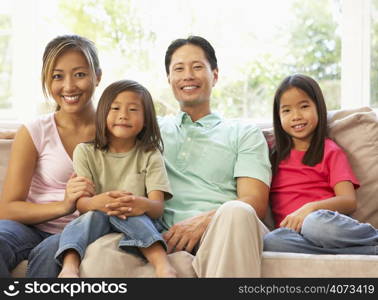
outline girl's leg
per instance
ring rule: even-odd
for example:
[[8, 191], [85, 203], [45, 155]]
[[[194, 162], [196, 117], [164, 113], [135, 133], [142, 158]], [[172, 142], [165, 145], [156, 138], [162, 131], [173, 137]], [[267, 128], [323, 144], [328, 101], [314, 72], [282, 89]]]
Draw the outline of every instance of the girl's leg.
[[[378, 254], [378, 247], [376, 242], [374, 245], [374, 236], [376, 239], [376, 230], [367, 224], [362, 224], [358, 223], [358, 229], [365, 234], [364, 238], [358, 238], [353, 228], [348, 227], [349, 220], [340, 223], [336, 226], [326, 222], [322, 223], [317, 216], [323, 213], [316, 214], [312, 213], [305, 220], [301, 233], [285, 228], [279, 228], [269, 233], [264, 236], [264, 251], [285, 252], [316, 254], [355, 254], [374, 255]], [[369, 241], [369, 243], [364, 244], [358, 244], [356, 240]], [[346, 225], [345, 229], [341, 228], [336, 228], [342, 224]], [[340, 247], [334, 247], [337, 242]], [[335, 214], [330, 214], [324, 214], [331, 216]], [[353, 221], [350, 226], [357, 221]], [[355, 241], [352, 244], [350, 241]], [[325, 221], [327, 217], [322, 220]], [[347, 244], [345, 241], [349, 241]]]
[[27, 226], [19, 222], [8, 220], [0, 220], [0, 278], [6, 278], [11, 277], [10, 272], [23, 260], [28, 258], [30, 251], [42, 241], [45, 237], [39, 230], [31, 226]]
[[264, 237], [264, 251], [281, 252], [301, 253], [314, 254], [330, 254], [331, 252], [327, 249], [317, 246], [310, 241], [306, 239], [299, 233], [291, 229], [285, 228], [279, 228], [267, 233]]
[[108, 216], [102, 212], [96, 211], [91, 211], [84, 214], [78, 218], [72, 221], [66, 226], [61, 234], [59, 244], [59, 248], [55, 255], [56, 261], [62, 266], [62, 270], [59, 275], [59, 277], [79, 277], [79, 269], [80, 263], [85, 253], [85, 251], [88, 245], [111, 231], [111, 229]]
[[110, 218], [110, 222], [115, 231], [124, 233], [124, 238], [119, 242], [119, 247], [128, 252], [129, 252], [139, 255], [139, 250], [156, 269], [156, 275], [159, 277], [176, 277], [176, 272], [170, 264], [166, 252], [167, 247], [163, 238], [150, 218], [145, 215], [139, 215], [141, 216], [129, 217], [125, 220], [112, 216]]
[[354, 219], [334, 211], [324, 210], [318, 210], [308, 215], [305, 219], [302, 227], [301, 234], [308, 240], [309, 240], [316, 245], [323, 248], [347, 248], [351, 251], [350, 255], [354, 253], [353, 249], [366, 246], [366, 251], [362, 254], [376, 254], [378, 247], [378, 232], [374, 227], [367, 223], [361, 223]]
[[58, 278], [79, 278], [80, 272], [80, 265], [81, 259], [79, 255], [75, 250], [69, 249], [63, 254], [63, 260], [62, 269], [58, 276]]
[[176, 270], [173, 268], [168, 259], [166, 251], [162, 245], [158, 242], [157, 242], [146, 248], [139, 248], [148, 261], [155, 267], [155, 272], [157, 277], [164, 278], [176, 278], [177, 276]]

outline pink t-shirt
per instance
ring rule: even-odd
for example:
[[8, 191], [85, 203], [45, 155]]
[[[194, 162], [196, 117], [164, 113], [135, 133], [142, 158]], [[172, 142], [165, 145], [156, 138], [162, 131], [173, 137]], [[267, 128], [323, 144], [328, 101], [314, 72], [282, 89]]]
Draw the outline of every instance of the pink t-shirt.
[[333, 188], [336, 184], [342, 181], [349, 181], [353, 183], [356, 189], [359, 187], [359, 183], [354, 174], [351, 168], [346, 155], [340, 147], [330, 139], [326, 139], [325, 144], [323, 161], [314, 166], [303, 165], [302, 161], [305, 151], [291, 150], [288, 158], [280, 162], [277, 173], [272, 180], [270, 196], [271, 205], [276, 227], [278, 227], [282, 220], [289, 214], [303, 206], [306, 203], [330, 198], [335, 196]]
[[[54, 112], [40, 117], [36, 120], [26, 124], [25, 125], [33, 141], [38, 153], [38, 158], [29, 191], [27, 201], [40, 204], [59, 201], [63, 201], [67, 181], [73, 172], [72, 160], [67, 153], [60, 139], [54, 117]], [[57, 233], [62, 231], [65, 225], [79, 215], [78, 210], [73, 214], [69, 215], [50, 221], [35, 225], [40, 230], [51, 233]]]

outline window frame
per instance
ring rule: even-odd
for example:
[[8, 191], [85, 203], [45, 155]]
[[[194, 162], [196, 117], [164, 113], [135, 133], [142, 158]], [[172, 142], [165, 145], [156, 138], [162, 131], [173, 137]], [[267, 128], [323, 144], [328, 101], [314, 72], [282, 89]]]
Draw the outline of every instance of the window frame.
[[370, 94], [371, 36], [371, 0], [342, 0], [342, 11], [341, 24], [342, 32], [341, 37], [342, 41], [341, 52], [341, 108], [352, 108], [370, 105]]

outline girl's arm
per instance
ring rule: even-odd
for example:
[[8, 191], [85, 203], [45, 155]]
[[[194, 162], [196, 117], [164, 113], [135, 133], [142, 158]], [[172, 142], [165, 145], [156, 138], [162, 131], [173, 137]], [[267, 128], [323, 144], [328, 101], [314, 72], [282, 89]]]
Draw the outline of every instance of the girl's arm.
[[81, 197], [77, 202], [77, 208], [80, 213], [83, 214], [89, 211], [97, 210], [106, 213], [110, 210], [106, 208], [107, 204], [114, 200], [114, 198], [108, 195], [110, 194], [107, 193], [102, 193], [96, 195], [92, 197]]
[[324, 209], [333, 211], [337, 211], [344, 214], [350, 214], [354, 212], [357, 204], [356, 199], [356, 195], [354, 185], [349, 181], [341, 181], [334, 186], [335, 197], [330, 198], [326, 199], [307, 203], [297, 210], [290, 214], [281, 222], [280, 227], [285, 227], [290, 228], [297, 231], [300, 231], [304, 220], [307, 215], [315, 211], [320, 209]]
[[37, 204], [26, 201], [38, 158], [38, 154], [30, 135], [26, 127], [22, 126], [18, 131], [13, 142], [9, 163], [6, 174], [2, 193], [0, 201], [0, 219], [5, 219], [14, 220], [26, 224], [35, 224], [42, 223], [72, 213], [75, 209], [75, 203], [66, 198], [65, 201], [54, 202], [43, 204]]
[[343, 181], [338, 183], [334, 187], [335, 197], [314, 202], [308, 203], [308, 204], [313, 211], [321, 209], [325, 209], [339, 212], [345, 214], [350, 214], [354, 212], [357, 206], [356, 194], [354, 186], [350, 181]]
[[120, 218], [125, 218], [129, 216], [135, 216], [143, 214], [147, 214], [150, 218], [155, 219], [159, 217], [163, 214], [164, 208], [164, 192], [157, 190], [149, 192], [147, 197], [139, 196], [135, 196], [130, 194], [126, 195], [118, 191], [108, 193], [115, 198], [106, 205], [106, 209], [108, 210], [108, 215], [112, 215], [122, 217]]

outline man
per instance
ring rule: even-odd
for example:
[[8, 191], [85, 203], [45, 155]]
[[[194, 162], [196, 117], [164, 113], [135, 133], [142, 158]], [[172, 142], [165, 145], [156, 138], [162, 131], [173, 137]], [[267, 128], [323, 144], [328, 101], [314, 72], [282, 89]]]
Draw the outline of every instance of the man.
[[267, 206], [271, 174], [267, 144], [260, 130], [253, 125], [237, 121], [226, 121], [217, 114], [211, 112], [210, 105], [211, 92], [218, 79], [217, 59], [213, 48], [208, 41], [201, 37], [192, 36], [186, 39], [180, 39], [173, 41], [166, 51], [165, 64], [168, 81], [181, 109], [177, 116], [160, 118], [159, 123], [165, 147], [164, 154], [168, 173], [174, 197], [166, 203], [164, 217], [169, 229], [164, 235], [170, 252], [185, 250], [195, 255], [193, 266], [198, 277], [260, 277], [261, 270], [262, 236], [267, 230], [260, 220], [264, 217]]

